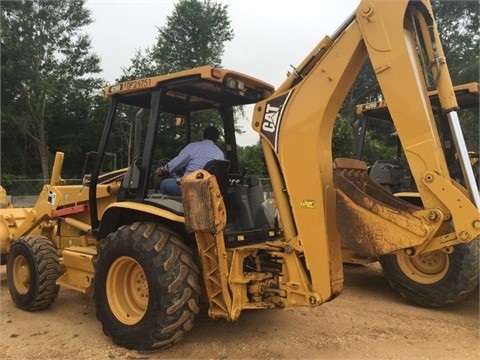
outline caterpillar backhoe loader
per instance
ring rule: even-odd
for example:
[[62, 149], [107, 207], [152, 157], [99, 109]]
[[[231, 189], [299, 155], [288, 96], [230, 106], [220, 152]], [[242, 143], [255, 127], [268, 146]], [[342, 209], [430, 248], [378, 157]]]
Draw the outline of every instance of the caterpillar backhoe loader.
[[[453, 254], [443, 250], [422, 253], [417, 256], [410, 256], [403, 252], [375, 257], [359, 256], [343, 244], [342, 250], [344, 263], [366, 264], [379, 261], [391, 286], [406, 298], [421, 305], [442, 306], [468, 294], [459, 294], [456, 289], [458, 283], [462, 289], [474, 287], [478, 282], [478, 241], [455, 245]], [[414, 181], [401, 143], [398, 139], [386, 101], [380, 100], [357, 105], [356, 110], [357, 118], [354, 125], [354, 157], [360, 160], [363, 156], [367, 131], [382, 121], [384, 126], [374, 128], [375, 140], [387, 144], [396, 141], [395, 157], [378, 159], [372, 162], [367, 171], [370, 177], [395, 196], [420, 207], [423, 205]], [[450, 175], [458, 183], [464, 184], [463, 174], [460, 168], [458, 156], [452, 138], [452, 132], [439, 101], [438, 90], [428, 91], [431, 106], [436, 118], [436, 124], [439, 131], [441, 143]], [[461, 115], [479, 107], [479, 83], [473, 82], [454, 86], [455, 94]], [[478, 148], [467, 151], [474, 176], [478, 179], [480, 167]], [[467, 264], [456, 270], [457, 264]]]
[[[395, 131], [386, 101], [382, 99], [381, 100], [360, 104], [355, 107], [357, 117], [354, 124], [354, 158], [361, 159], [363, 155], [367, 130], [380, 122], [391, 124], [388, 128], [384, 126], [383, 130], [374, 129], [376, 140], [386, 143], [385, 139], [396, 139], [396, 156], [391, 159], [382, 159], [374, 161], [369, 171], [370, 176], [389, 191], [405, 199], [421, 206], [421, 200], [418, 195], [415, 184], [412, 180], [408, 165], [405, 161], [402, 146]], [[436, 117], [436, 123], [439, 130], [441, 142], [450, 174], [459, 183], [463, 183], [463, 174], [460, 168], [457, 154], [453, 143], [451, 130], [439, 103], [438, 92], [434, 90], [428, 92], [432, 109]], [[480, 83], [472, 82], [454, 86], [455, 95], [459, 106], [459, 114], [468, 112], [472, 115], [472, 111], [479, 108]], [[469, 161], [472, 167], [475, 178], [478, 178], [480, 166], [478, 148], [468, 150]]]
[[[325, 37], [275, 91], [271, 85], [239, 73], [206, 67], [116, 84], [105, 89], [111, 104], [92, 171], [81, 186], [64, 185], [60, 176], [63, 154], [57, 154], [50, 185], [46, 185], [33, 209], [2, 208], [0, 250], [7, 259], [7, 277], [11, 296], [18, 307], [29, 310], [49, 307], [57, 296], [59, 284], [94, 296], [96, 313], [105, 333], [117, 344], [131, 349], [155, 350], [177, 343], [191, 327], [201, 299], [207, 303], [209, 317], [236, 321], [243, 310], [302, 306], [313, 307], [336, 298], [343, 289], [342, 242], [360, 256], [380, 257], [401, 254], [413, 259], [428, 253], [445, 253], [444, 282], [410, 280], [403, 288], [430, 305], [437, 305], [435, 289], [450, 293], [448, 301], [457, 301], [474, 286], [479, 274], [470, 268], [478, 265], [478, 254], [456, 256], [458, 247], [476, 241], [480, 233], [479, 196], [456, 113], [457, 104], [429, 1], [364, 1], [333, 35]], [[423, 206], [417, 206], [397, 198], [368, 176], [366, 164], [356, 159], [332, 159], [331, 142], [336, 114], [367, 56], [370, 60], [404, 149]], [[187, 124], [194, 120], [193, 113], [216, 109], [223, 120], [227, 161], [183, 176], [180, 181], [181, 197], [164, 196], [152, 189], [156, 143], [162, 140], [162, 122], [166, 114], [182, 116]], [[265, 200], [259, 176], [238, 171], [232, 107], [255, 102], [251, 127], [258, 133], [275, 197], [276, 210]], [[103, 174], [101, 168], [114, 125], [141, 108], [149, 123], [144, 133], [143, 150], [126, 169]], [[441, 106], [451, 125], [464, 180], [462, 185], [450, 176], [430, 105], [425, 78], [433, 76]], [[455, 282], [458, 277], [472, 277], [472, 282]], [[428, 71], [421, 64], [426, 59]]]

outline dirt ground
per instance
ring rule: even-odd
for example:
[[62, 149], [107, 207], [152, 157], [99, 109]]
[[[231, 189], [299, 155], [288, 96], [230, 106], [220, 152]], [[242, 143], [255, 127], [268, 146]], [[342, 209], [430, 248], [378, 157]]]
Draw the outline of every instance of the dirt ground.
[[141, 353], [117, 347], [104, 335], [87, 296], [67, 289], [61, 289], [58, 299], [48, 310], [32, 313], [15, 308], [8, 292], [4, 266], [0, 267], [1, 286], [0, 291], [0, 359], [216, 359], [392, 359], [480, 359], [479, 312], [479, 298], [478, 291], [462, 302], [444, 309], [431, 309], [421, 308], [406, 302], [390, 288], [377, 264], [366, 266], [345, 266], [345, 290], [338, 298], [317, 308], [297, 308], [293, 309], [244, 311], [236, 323], [231, 323], [224, 320], [211, 320], [204, 311], [196, 319], [194, 328], [188, 332], [180, 343], [168, 349], [152, 353]]

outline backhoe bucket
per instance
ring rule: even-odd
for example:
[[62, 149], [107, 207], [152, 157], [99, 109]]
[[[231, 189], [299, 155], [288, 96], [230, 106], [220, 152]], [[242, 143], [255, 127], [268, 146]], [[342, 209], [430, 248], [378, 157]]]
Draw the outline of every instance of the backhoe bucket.
[[335, 159], [334, 164], [334, 181], [337, 196], [336, 203], [336, 216], [337, 228], [344, 243], [357, 255], [374, 257], [387, 254], [400, 249], [405, 249], [419, 245], [432, 237], [437, 228], [429, 224], [428, 217], [429, 212], [396, 197], [390, 193], [368, 176], [366, 163], [352, 159]]

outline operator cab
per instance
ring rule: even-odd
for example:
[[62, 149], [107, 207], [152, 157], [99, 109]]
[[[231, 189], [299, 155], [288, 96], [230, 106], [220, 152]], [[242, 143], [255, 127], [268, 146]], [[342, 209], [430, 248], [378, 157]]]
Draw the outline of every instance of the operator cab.
[[[234, 246], [248, 243], [249, 239], [270, 238], [279, 236], [273, 206], [265, 200], [260, 176], [240, 171], [238, 163], [234, 116], [236, 107], [256, 103], [268, 97], [274, 91], [272, 86], [254, 78], [232, 71], [205, 66], [175, 73], [125, 82], [106, 87], [104, 92], [111, 103], [90, 181], [90, 199], [95, 199], [95, 188], [106, 175], [101, 175], [102, 163], [108, 154], [112, 152], [112, 142], [117, 141], [117, 148], [130, 149], [127, 154], [117, 154], [117, 158], [123, 157], [130, 159], [120, 179], [116, 178], [121, 184], [116, 204], [128, 202], [142, 204], [128, 207], [137, 209], [138, 213], [130, 209], [130, 217], [141, 216], [160, 221], [174, 221], [183, 217], [183, 206], [181, 197], [158, 194], [159, 179], [154, 174], [155, 169], [177, 154], [184, 145], [192, 141], [193, 135], [200, 132], [213, 119], [218, 119], [224, 134], [224, 144], [217, 144], [224, 152], [226, 161], [221, 164], [211, 164], [206, 170], [215, 176], [222, 193], [227, 212], [226, 246]], [[95, 202], [91, 201], [92, 226], [100, 237], [119, 224], [100, 224]], [[118, 143], [117, 132], [122, 130], [127, 142]], [[118, 219], [119, 222], [127, 222], [133, 219]]]

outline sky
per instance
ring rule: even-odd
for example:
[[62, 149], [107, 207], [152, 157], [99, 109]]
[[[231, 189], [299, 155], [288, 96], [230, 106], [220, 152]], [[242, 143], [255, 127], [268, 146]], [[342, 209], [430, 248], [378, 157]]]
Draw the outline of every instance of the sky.
[[[222, 64], [224, 68], [235, 70], [256, 77], [277, 87], [283, 82], [292, 65], [297, 66], [326, 35], [331, 35], [355, 10], [361, 0], [215, 0], [228, 6], [227, 10], [234, 33], [233, 40], [225, 44], [225, 51]], [[122, 75], [122, 68], [129, 67], [132, 58], [137, 50], [143, 50], [154, 45], [158, 34], [158, 29], [166, 25], [166, 18], [173, 12], [176, 1], [168, 0], [86, 0], [86, 7], [90, 9], [93, 23], [84, 30], [91, 36], [93, 51], [101, 58], [102, 76], [108, 83], [113, 83]], [[242, 119], [240, 122], [245, 132], [236, 140], [240, 146], [252, 145], [258, 141], [258, 136], [250, 127], [250, 119]], [[247, 106], [246, 115], [252, 114]]]

